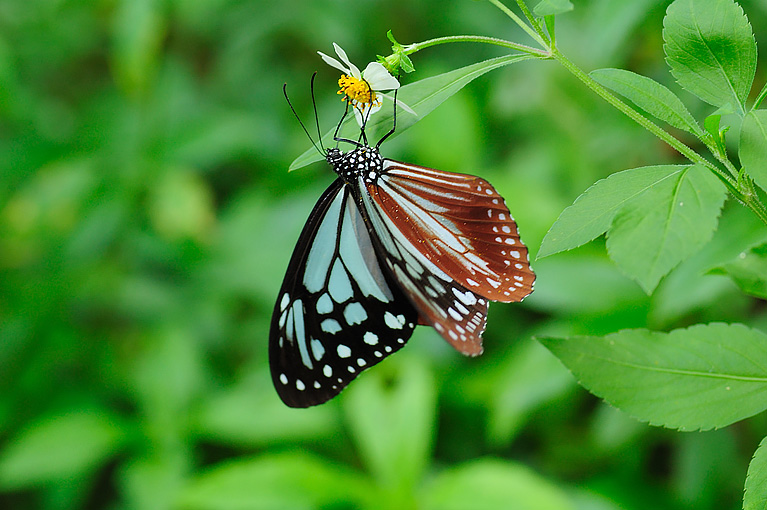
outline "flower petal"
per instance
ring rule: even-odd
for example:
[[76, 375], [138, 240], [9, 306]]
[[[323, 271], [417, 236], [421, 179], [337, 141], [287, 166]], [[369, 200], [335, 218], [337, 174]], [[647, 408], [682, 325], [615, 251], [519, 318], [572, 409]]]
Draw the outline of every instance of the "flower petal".
[[345, 51], [338, 45], [334, 41], [333, 45], [336, 52], [339, 57], [344, 63], [348, 65], [348, 74], [358, 79], [362, 78], [359, 70], [349, 59]]
[[317, 52], [326, 63], [331, 66], [341, 71], [346, 74], [350, 74], [350, 70], [342, 65], [339, 61], [334, 58], [327, 55], [319, 51]]
[[380, 102], [372, 105], [368, 104], [353, 107], [353, 112], [359, 126], [362, 127], [364, 122], [369, 121], [372, 116], [381, 109], [382, 106]]
[[400, 87], [398, 80], [391, 75], [382, 64], [375, 62], [370, 62], [362, 73], [363, 79], [368, 83], [372, 90], [376, 91], [396, 89]]

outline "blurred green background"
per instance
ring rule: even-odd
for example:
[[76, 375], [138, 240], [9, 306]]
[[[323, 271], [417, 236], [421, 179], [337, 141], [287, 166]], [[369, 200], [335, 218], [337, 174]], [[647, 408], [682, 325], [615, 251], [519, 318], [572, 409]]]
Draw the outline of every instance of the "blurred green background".
[[[649, 298], [607, 260], [603, 241], [533, 263], [538, 276], [535, 293], [521, 305], [492, 305], [482, 358], [464, 359], [428, 328], [418, 328], [407, 349], [366, 373], [338, 398], [316, 409], [294, 410], [283, 407], [272, 387], [266, 358], [270, 314], [293, 246], [312, 206], [334, 176], [322, 162], [289, 174], [286, 167], [309, 144], [281, 95], [284, 82], [304, 121], [313, 121], [308, 79], [317, 70], [317, 108], [325, 130], [336, 122], [343, 108], [335, 92], [338, 75], [316, 56], [338, 42], [360, 66], [389, 50], [388, 29], [404, 44], [456, 33], [488, 35], [528, 42], [489, 1], [348, 0], [275, 2], [256, 0], [2, 0], [0, 8], [0, 507], [12, 509], [301, 509], [305, 508], [710, 509], [739, 509], [748, 460], [767, 428], [764, 416], [707, 433], [679, 433], [638, 423], [587, 394], [553, 356], [531, 338], [537, 334], [602, 334], [629, 327], [665, 329], [720, 319], [767, 328], [763, 303], [746, 298], [724, 277], [704, 273], [727, 256], [731, 239], [764, 235], [748, 211], [729, 203], [718, 233], [704, 251], [676, 269]], [[491, 181], [506, 199], [533, 254], [558, 214], [592, 183], [612, 172], [643, 165], [680, 162], [678, 155], [594, 97], [553, 62], [523, 62], [479, 78], [406, 133], [383, 146], [386, 156], [446, 170], [476, 174]], [[652, 77], [678, 91], [663, 62], [661, 29], [666, 0], [575, 0], [576, 10], [557, 19], [560, 48], [583, 68], [623, 67]], [[501, 54], [500, 48], [467, 44], [436, 47], [412, 55], [418, 72], [403, 78], [406, 83]], [[767, 3], [742, 1], [762, 48], [766, 48]], [[699, 120], [712, 109], [682, 95]], [[760, 61], [756, 87], [765, 82], [764, 61]]]

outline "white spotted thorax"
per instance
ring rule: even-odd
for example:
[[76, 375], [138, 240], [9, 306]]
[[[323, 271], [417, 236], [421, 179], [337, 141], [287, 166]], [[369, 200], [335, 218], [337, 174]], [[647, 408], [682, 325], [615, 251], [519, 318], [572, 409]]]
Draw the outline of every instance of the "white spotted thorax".
[[357, 179], [362, 177], [366, 184], [373, 184], [382, 171], [384, 161], [377, 148], [369, 146], [362, 146], [344, 154], [340, 149], [332, 148], [327, 151], [326, 159], [333, 168], [336, 173], [343, 179], [346, 184], [352, 184]]
[[339, 177], [323, 194], [307, 221], [290, 262], [271, 320], [269, 355], [272, 378], [279, 395], [289, 407], [306, 407], [330, 400], [363, 371], [403, 347], [418, 324], [427, 324], [462, 354], [480, 355], [489, 301], [517, 302], [532, 292], [535, 276], [529, 266], [528, 253], [504, 200], [486, 180], [474, 176], [445, 172], [382, 158], [377, 148], [364, 144], [345, 153], [337, 148], [328, 149], [325, 157]]

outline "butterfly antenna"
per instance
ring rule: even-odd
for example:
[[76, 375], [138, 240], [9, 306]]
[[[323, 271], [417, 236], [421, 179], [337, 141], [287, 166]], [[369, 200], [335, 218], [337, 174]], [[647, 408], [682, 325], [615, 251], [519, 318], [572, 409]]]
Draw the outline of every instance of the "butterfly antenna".
[[348, 113], [350, 106], [349, 100], [347, 96], [346, 106], [343, 114], [338, 124], [334, 133], [333, 139], [337, 142], [344, 142], [349, 143], [358, 147], [362, 146], [361, 142], [337, 136], [341, 127]]
[[393, 124], [391, 130], [387, 133], [378, 141], [376, 145], [376, 149], [378, 149], [384, 141], [394, 133], [396, 128], [397, 99], [398, 88], [394, 90], [393, 110]]
[[[283, 92], [287, 102], [291, 110], [301, 126], [307, 136], [314, 147], [317, 151], [324, 155], [325, 153], [324, 151], [320, 150], [312, 137], [309, 133], [307, 129], [297, 113], [290, 100], [287, 93], [287, 83], [285, 83], [283, 87]], [[316, 114], [316, 107], [315, 112]]]
[[313, 107], [315, 116], [315, 121], [318, 137], [318, 141], [323, 154], [325, 154], [326, 150], [324, 146], [322, 141], [322, 137], [319, 120], [314, 90], [314, 84], [317, 73], [316, 70], [312, 76], [310, 83], [310, 88], [312, 100]]

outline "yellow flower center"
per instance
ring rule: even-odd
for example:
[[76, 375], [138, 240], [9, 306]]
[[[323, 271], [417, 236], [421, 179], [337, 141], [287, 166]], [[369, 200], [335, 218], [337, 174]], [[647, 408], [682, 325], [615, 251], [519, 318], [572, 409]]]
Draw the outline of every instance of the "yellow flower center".
[[340, 89], [337, 93], [344, 95], [343, 100], [349, 99], [350, 103], [354, 106], [363, 109], [369, 105], [376, 105], [380, 104], [380, 99], [364, 80], [358, 79], [352, 76], [342, 75], [338, 82]]

